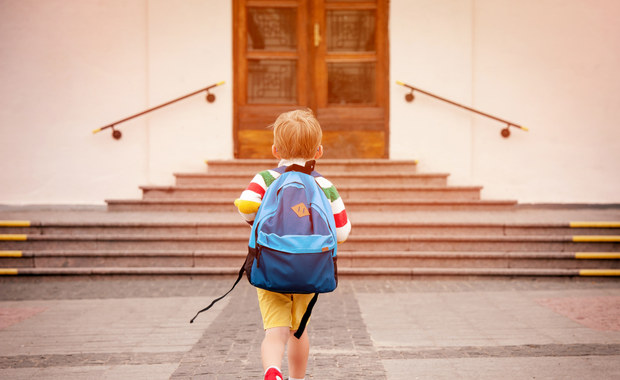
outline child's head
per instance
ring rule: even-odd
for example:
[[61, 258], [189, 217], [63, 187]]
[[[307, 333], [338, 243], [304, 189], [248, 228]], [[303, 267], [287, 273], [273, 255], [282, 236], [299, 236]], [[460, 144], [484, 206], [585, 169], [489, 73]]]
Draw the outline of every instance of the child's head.
[[272, 150], [276, 157], [286, 159], [302, 159], [309, 160], [315, 158], [319, 158], [322, 154], [321, 140], [322, 138], [322, 131], [319, 122], [314, 116], [311, 110], [295, 110], [280, 114], [273, 125], [274, 143]]

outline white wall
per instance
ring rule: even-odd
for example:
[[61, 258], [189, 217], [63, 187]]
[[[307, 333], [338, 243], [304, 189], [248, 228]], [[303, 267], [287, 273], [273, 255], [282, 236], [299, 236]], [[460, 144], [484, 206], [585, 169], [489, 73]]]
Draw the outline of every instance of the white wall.
[[210, 91], [217, 97], [215, 103], [207, 103], [203, 93], [155, 112], [149, 118], [149, 183], [161, 185], [174, 183], [174, 172], [196, 172], [205, 171], [205, 159], [233, 158], [232, 123], [232, 2], [217, 0], [185, 0], [181, 1], [151, 0], [149, 4], [149, 104], [154, 106], [221, 81], [226, 81], [226, 85], [220, 86]]
[[108, 1], [105, 6], [96, 1], [36, 0], [14, 0], [0, 2], [0, 81], [2, 88], [0, 100], [0, 203], [66, 203], [101, 202], [104, 197], [136, 192], [136, 188], [119, 193], [119, 184], [127, 182], [134, 183], [145, 180], [145, 120], [137, 121], [128, 130], [121, 145], [106, 136], [92, 136], [91, 130], [146, 106], [146, 20], [143, 2]]
[[405, 1], [396, 0], [391, 2], [390, 33], [391, 65], [390, 124], [390, 157], [397, 159], [418, 159], [420, 172], [450, 172], [452, 182], [460, 183], [467, 182], [471, 177], [471, 115], [424, 96], [417, 94], [413, 103], [407, 103], [403, 96], [410, 91], [394, 84], [397, 79], [430, 92], [439, 94], [460, 103], [472, 104], [472, 33], [471, 2], [459, 0], [446, 1], [428, 0]]
[[[232, 158], [232, 0], [185, 0], [181, 2], [162, 0], [1, 0], [0, 13], [0, 203], [99, 203], [108, 198], [139, 198], [139, 184], [172, 184], [174, 172], [203, 171], [205, 159]], [[620, 2], [612, 0], [390, 0], [391, 158], [419, 158], [422, 172], [450, 172], [450, 183], [484, 185], [483, 196], [488, 199], [511, 198], [524, 202], [581, 202], [620, 203], [620, 129], [615, 115], [620, 107], [620, 27], [615, 18], [620, 12]], [[405, 89], [394, 84], [397, 79], [532, 128], [528, 134], [515, 129], [508, 140], [498, 136], [503, 126], [418, 94], [414, 103], [404, 102]], [[210, 105], [201, 95], [120, 126], [124, 138], [116, 142], [107, 131], [92, 135], [93, 129], [223, 79], [227, 83], [213, 90], [218, 100]]]
[[[45, 0], [3, 0], [0, 4], [0, 81], [3, 85], [0, 97], [0, 203], [14, 204], [37, 203], [101, 203], [108, 198], [135, 198], [140, 196], [138, 185], [172, 183], [174, 171], [203, 170], [205, 158], [232, 158], [231, 114], [232, 108], [231, 3], [214, 0], [198, 0], [178, 2], [159, 0]], [[120, 141], [113, 140], [108, 130], [93, 136], [92, 130], [140, 111], [222, 80], [228, 83], [213, 90], [218, 100], [212, 104], [206, 103], [202, 95], [119, 126], [124, 136]]]
[[[403, 96], [407, 91], [393, 84], [391, 94], [392, 158], [419, 157], [422, 170], [451, 172], [451, 184], [479, 184], [485, 186], [484, 198], [512, 198], [523, 202], [620, 203], [620, 124], [615, 116], [620, 105], [620, 26], [615, 20], [620, 12], [620, 2], [610, 0], [586, 1], [529, 0], [516, 2], [509, 0], [445, 0], [437, 1], [415, 0], [393, 0], [391, 12], [391, 75], [394, 80], [401, 80], [528, 127], [532, 132], [525, 133], [513, 128], [509, 140], [498, 137], [502, 125], [484, 118], [469, 116], [464, 112], [419, 95], [414, 103], [404, 103]], [[408, 19], [398, 19], [393, 15], [406, 15]]]

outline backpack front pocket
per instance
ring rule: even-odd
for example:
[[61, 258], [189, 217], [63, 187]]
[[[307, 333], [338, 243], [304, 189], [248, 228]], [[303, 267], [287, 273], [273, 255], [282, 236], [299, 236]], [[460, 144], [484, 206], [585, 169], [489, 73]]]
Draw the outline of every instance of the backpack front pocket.
[[336, 287], [336, 281], [334, 263], [331, 250], [307, 253], [288, 253], [258, 245], [257, 254], [252, 267], [250, 282], [257, 287], [272, 291], [284, 293], [321, 293], [333, 291]]

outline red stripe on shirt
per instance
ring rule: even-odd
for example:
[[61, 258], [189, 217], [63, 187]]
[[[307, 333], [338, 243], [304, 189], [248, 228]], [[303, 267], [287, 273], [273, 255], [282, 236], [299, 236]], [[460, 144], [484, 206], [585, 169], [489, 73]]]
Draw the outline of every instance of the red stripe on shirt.
[[265, 189], [258, 184], [254, 182], [251, 182], [248, 187], [247, 190], [253, 191], [254, 192], [260, 195], [261, 199], [263, 197], [265, 193]]
[[336, 228], [339, 228], [344, 226], [347, 224], [348, 220], [346, 212], [346, 210], [344, 210], [337, 214], [334, 214], [334, 216]]

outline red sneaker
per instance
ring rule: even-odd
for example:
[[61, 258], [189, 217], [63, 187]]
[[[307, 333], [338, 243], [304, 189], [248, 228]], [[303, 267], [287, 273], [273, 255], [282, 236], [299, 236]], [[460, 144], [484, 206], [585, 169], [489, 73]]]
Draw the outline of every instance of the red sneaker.
[[273, 367], [270, 367], [265, 374], [264, 379], [265, 380], [283, 380], [283, 376], [281, 372], [277, 369]]

